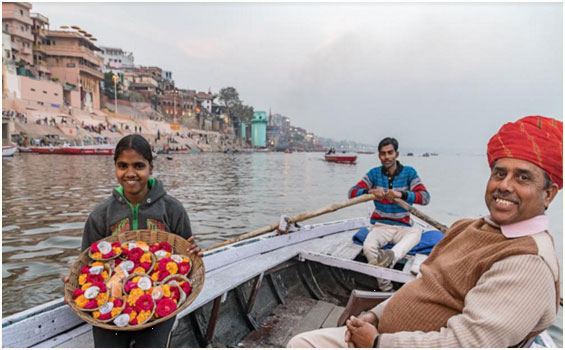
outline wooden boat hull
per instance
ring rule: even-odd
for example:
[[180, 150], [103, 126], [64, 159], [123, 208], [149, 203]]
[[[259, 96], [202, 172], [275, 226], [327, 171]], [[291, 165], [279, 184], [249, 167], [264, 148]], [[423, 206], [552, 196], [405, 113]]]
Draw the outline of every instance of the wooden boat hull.
[[31, 153], [44, 154], [54, 154], [77, 155], [114, 155], [114, 146], [43, 146], [41, 147], [30, 147], [28, 148]]
[[346, 164], [355, 164], [356, 160], [357, 160], [357, 156], [352, 156], [332, 155], [327, 155], [327, 153], [324, 157], [327, 162], [341, 163]]
[[16, 146], [3, 146], [2, 149], [2, 156], [5, 157], [10, 157], [14, 155], [18, 149], [18, 147]]
[[[352, 243], [351, 237], [359, 228], [369, 226], [368, 218], [358, 218], [343, 221], [305, 226], [299, 231], [295, 228], [287, 235], [278, 235], [271, 233], [210, 251], [205, 254], [206, 282], [201, 292], [194, 302], [179, 314], [173, 330], [170, 346], [187, 348], [204, 347], [284, 347], [289, 338], [299, 332], [324, 326], [335, 326], [341, 309], [346, 303], [352, 289], [379, 290], [375, 277], [395, 280], [396, 287], [415, 278], [410, 271], [412, 262], [407, 260], [401, 270], [377, 267], [365, 263], [359, 255], [363, 248]], [[92, 328], [72, 312], [61, 298], [51, 302], [3, 319], [3, 347], [93, 347]], [[277, 314], [282, 309], [286, 314], [286, 318]], [[310, 318], [318, 323], [305, 324]]]

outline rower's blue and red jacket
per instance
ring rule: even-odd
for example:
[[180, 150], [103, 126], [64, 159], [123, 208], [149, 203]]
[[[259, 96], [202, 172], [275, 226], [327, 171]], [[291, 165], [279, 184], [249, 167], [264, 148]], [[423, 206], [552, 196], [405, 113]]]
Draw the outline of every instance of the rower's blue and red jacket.
[[[385, 193], [391, 189], [402, 193], [402, 199], [411, 205], [415, 204], [426, 205], [430, 202], [430, 195], [418, 175], [415, 169], [409, 166], [404, 166], [397, 161], [397, 169], [391, 177], [386, 170], [381, 166], [373, 168], [354, 186], [349, 190], [348, 194], [349, 198], [352, 198], [367, 194], [370, 189], [377, 188], [381, 188]], [[374, 201], [375, 209], [371, 216], [371, 223], [373, 224], [377, 222], [385, 224], [407, 226], [411, 226], [410, 215], [408, 211], [398, 205], [384, 199], [378, 201]]]

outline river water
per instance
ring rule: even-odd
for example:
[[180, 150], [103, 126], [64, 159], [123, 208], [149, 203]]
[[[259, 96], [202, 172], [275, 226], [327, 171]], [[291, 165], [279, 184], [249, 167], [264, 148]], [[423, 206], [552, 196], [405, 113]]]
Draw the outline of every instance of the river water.
[[[2, 158], [2, 316], [6, 316], [55, 299], [64, 295], [60, 277], [66, 275], [71, 264], [79, 253], [82, 230], [87, 216], [95, 205], [108, 197], [117, 184], [111, 156], [77, 156], [18, 154], [12, 158]], [[167, 191], [183, 203], [189, 214], [196, 241], [204, 248], [251, 230], [277, 222], [281, 214], [292, 216], [346, 200], [347, 191], [372, 167], [380, 164], [376, 155], [359, 154], [357, 165], [332, 164], [323, 161], [323, 153], [241, 153], [237, 154], [201, 153], [199, 154], [158, 156], [154, 165], [154, 176], [163, 181]], [[441, 155], [436, 157], [401, 157], [400, 162], [415, 167], [431, 195], [430, 205], [419, 209], [448, 226], [459, 218], [487, 215], [483, 197], [489, 171], [485, 155]], [[550, 217], [550, 231], [554, 237], [559, 258], [562, 267], [563, 196], [561, 191], [547, 212]], [[310, 220], [314, 223], [369, 215], [372, 204], [365, 203]], [[562, 315], [551, 332], [560, 343], [562, 338]]]

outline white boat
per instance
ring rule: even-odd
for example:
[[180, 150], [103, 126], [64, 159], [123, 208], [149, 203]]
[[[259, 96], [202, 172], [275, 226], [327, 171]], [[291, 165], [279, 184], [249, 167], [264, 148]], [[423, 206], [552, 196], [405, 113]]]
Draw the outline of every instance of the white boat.
[[14, 145], [10, 145], [6, 146], [3, 146], [2, 149], [2, 156], [5, 157], [10, 157], [14, 155], [18, 149], [18, 147]]
[[[205, 252], [206, 283], [196, 300], [178, 315], [173, 330], [170, 346], [187, 348], [204, 347], [284, 347], [289, 339], [302, 331], [331, 326], [335, 326], [353, 289], [373, 290], [378, 289], [375, 277], [393, 280], [397, 284], [413, 280], [424, 255], [406, 259], [401, 270], [378, 267], [362, 262], [359, 256], [363, 247], [352, 242], [352, 236], [361, 228], [369, 226], [369, 218], [356, 218], [347, 220], [291, 228], [290, 233], [283, 235], [270, 233]], [[91, 326], [83, 321], [60, 299], [38, 306], [3, 319], [2, 328], [3, 347], [94, 347]], [[556, 347], [545, 331], [537, 339], [537, 346]], [[417, 224], [424, 227], [430, 227], [416, 219]]]

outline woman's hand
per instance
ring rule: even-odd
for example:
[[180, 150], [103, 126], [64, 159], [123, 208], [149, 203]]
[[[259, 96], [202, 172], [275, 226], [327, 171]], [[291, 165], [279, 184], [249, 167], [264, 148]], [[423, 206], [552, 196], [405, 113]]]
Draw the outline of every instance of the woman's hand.
[[[70, 280], [68, 276], [63, 276], [62, 278], [61, 276], [61, 281], [65, 284], [69, 282]], [[69, 304], [69, 302], [66, 298], [65, 296], [64, 298], [64, 302], [68, 304]]]
[[351, 345], [353, 345], [357, 348], [372, 348], [375, 340], [378, 334], [376, 327], [372, 324], [368, 322], [364, 321], [359, 318], [352, 316], [346, 323], [347, 330], [349, 334], [346, 333], [346, 342], [350, 348]]
[[189, 254], [196, 254], [201, 257], [203, 256], [203, 251], [201, 251], [201, 248], [195, 243], [194, 242], [194, 237], [191, 237], [187, 239], [188, 243], [190, 244], [188, 250]]

